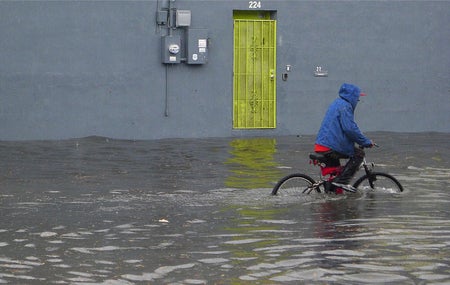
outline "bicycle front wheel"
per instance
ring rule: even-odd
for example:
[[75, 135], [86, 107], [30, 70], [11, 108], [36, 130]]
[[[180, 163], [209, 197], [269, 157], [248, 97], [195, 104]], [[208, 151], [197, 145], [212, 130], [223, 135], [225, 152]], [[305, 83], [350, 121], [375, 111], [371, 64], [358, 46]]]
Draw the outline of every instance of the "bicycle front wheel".
[[274, 187], [272, 191], [272, 195], [276, 195], [281, 193], [283, 195], [292, 195], [305, 194], [309, 194], [314, 191], [315, 192], [320, 192], [320, 188], [312, 186], [315, 184], [314, 179], [307, 175], [299, 173], [294, 173], [296, 174], [291, 174], [282, 178]]
[[363, 190], [373, 190], [382, 192], [393, 193], [398, 193], [403, 191], [403, 188], [399, 181], [396, 178], [389, 174], [380, 172], [373, 172], [367, 176], [367, 174], [359, 178], [353, 185], [356, 188]]

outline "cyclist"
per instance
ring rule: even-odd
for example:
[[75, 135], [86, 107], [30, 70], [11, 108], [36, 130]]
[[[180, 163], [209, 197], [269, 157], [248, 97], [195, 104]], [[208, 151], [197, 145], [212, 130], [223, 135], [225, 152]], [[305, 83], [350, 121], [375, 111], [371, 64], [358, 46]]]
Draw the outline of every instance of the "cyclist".
[[371, 147], [375, 144], [362, 133], [354, 120], [354, 112], [360, 96], [364, 96], [367, 94], [361, 93], [360, 87], [346, 83], [341, 85], [339, 92], [339, 97], [332, 102], [327, 111], [323, 120], [316, 139], [314, 150], [316, 153], [320, 153], [328, 160], [324, 163], [328, 166], [340, 166], [340, 158], [349, 158], [340, 175], [335, 178], [331, 184], [326, 185], [327, 191], [335, 191], [336, 187], [347, 188], [353, 188], [349, 183], [363, 161], [365, 153], [362, 149], [355, 147], [355, 143], [364, 147]]

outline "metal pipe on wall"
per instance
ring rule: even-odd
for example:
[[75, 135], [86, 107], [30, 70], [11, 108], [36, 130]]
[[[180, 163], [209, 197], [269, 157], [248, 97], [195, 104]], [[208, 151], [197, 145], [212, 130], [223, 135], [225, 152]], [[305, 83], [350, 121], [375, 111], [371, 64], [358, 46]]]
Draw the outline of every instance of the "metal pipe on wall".
[[[175, 0], [160, 0], [161, 2], [161, 8], [163, 9], [167, 9], [167, 22], [166, 20], [167, 33], [170, 37], [172, 35], [173, 21], [174, 14], [173, 13], [172, 2], [175, 2]], [[169, 64], [165, 64], [165, 89], [164, 94], [165, 92], [164, 105], [165, 103], [164, 115], [165, 117], [169, 117]]]

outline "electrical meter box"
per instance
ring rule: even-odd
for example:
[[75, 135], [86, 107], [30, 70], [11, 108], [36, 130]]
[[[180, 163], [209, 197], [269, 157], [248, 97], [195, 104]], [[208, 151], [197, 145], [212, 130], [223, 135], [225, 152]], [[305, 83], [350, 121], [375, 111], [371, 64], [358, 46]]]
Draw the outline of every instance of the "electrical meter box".
[[187, 64], [206, 64], [208, 59], [208, 29], [187, 29], [187, 40], [186, 47], [187, 45], [186, 54], [186, 60]]
[[162, 39], [162, 63], [169, 64], [173, 64], [182, 62], [181, 61], [181, 40], [179, 35], [172, 35], [168, 36], [163, 36]]

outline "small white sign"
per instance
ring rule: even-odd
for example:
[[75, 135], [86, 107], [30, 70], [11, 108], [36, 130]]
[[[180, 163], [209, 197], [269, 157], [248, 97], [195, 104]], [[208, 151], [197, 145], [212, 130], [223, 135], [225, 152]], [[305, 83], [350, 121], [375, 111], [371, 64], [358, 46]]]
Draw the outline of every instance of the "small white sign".
[[197, 61], [198, 59], [198, 55], [196, 54], [192, 54], [192, 60]]
[[207, 46], [207, 40], [205, 39], [199, 39], [198, 42], [198, 47], [201, 48], [206, 48]]

